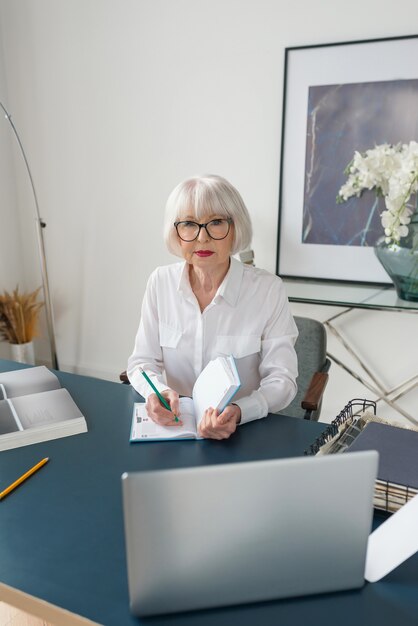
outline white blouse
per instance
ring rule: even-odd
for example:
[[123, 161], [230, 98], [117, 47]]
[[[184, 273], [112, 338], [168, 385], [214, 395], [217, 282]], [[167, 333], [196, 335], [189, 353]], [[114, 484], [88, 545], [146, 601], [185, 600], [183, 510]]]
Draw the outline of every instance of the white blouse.
[[270, 412], [277, 412], [288, 406], [296, 394], [297, 359], [294, 347], [298, 332], [290, 311], [282, 280], [264, 270], [245, 265], [231, 257], [230, 268], [211, 303], [202, 312], [190, 285], [187, 263], [183, 262], [157, 268], [150, 276], [143, 301], [141, 318], [133, 352], [129, 359], [127, 373], [131, 384], [146, 399], [152, 390], [139, 371], [139, 366], [145, 370], [159, 391], [170, 388], [185, 396], [191, 396], [193, 386], [199, 374], [209, 361], [220, 355], [234, 355], [242, 386], [232, 400], [241, 408], [241, 423], [264, 417]]

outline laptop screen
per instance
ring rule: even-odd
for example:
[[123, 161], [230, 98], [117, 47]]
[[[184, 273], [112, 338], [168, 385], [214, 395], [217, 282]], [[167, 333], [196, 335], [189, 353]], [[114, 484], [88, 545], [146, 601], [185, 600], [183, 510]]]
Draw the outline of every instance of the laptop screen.
[[316, 457], [305, 457], [123, 474], [122, 479], [126, 543], [131, 611], [139, 616], [229, 605], [354, 588], [363, 585], [367, 542], [371, 527], [373, 511], [372, 505], [378, 458], [375, 451]]

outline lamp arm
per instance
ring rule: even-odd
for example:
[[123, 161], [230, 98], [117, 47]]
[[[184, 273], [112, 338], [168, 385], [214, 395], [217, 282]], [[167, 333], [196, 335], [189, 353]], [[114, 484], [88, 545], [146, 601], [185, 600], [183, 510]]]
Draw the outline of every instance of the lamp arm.
[[44, 292], [45, 308], [48, 334], [50, 346], [52, 365], [53, 368], [58, 370], [59, 368], [56, 350], [52, 304], [50, 294], [47, 266], [43, 234], [43, 230], [46, 226], [40, 215], [39, 206], [35, 186], [29, 164], [20, 138], [11, 116], [0, 100], [0, 106], [4, 113], [6, 118], [12, 129], [23, 157], [32, 188], [35, 204], [37, 238], [41, 269], [43, 292]]

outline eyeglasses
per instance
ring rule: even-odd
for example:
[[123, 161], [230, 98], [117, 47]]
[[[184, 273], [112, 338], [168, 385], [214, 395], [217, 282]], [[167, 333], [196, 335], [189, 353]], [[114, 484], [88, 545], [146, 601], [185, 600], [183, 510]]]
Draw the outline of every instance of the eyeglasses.
[[227, 237], [230, 231], [230, 227], [233, 222], [232, 218], [226, 218], [224, 219], [214, 219], [206, 223], [199, 224], [199, 223], [192, 221], [180, 221], [174, 223], [178, 236], [184, 241], [189, 242], [196, 240], [198, 237], [202, 228], [204, 227], [209, 237], [215, 240], [221, 240]]

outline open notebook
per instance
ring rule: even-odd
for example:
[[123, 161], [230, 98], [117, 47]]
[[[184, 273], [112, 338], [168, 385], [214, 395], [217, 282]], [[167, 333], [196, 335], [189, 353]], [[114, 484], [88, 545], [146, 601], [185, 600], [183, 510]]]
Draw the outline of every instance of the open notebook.
[[56, 375], [44, 366], [37, 366], [0, 373], [0, 451], [76, 434], [87, 431], [87, 422], [68, 391], [62, 387]]
[[231, 400], [240, 387], [240, 378], [234, 360], [232, 356], [224, 357], [222, 356], [210, 361], [200, 374], [194, 385], [191, 398], [184, 397], [180, 399], [180, 416], [183, 423], [182, 426], [170, 427], [159, 426], [148, 417], [145, 407], [145, 403], [135, 403], [133, 414], [130, 441], [135, 442], [168, 439], [199, 439], [198, 426], [205, 410], [210, 407], [216, 408], [221, 412]]

